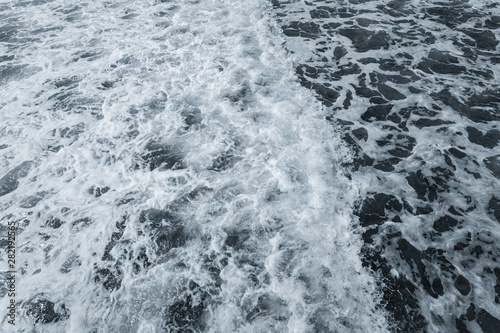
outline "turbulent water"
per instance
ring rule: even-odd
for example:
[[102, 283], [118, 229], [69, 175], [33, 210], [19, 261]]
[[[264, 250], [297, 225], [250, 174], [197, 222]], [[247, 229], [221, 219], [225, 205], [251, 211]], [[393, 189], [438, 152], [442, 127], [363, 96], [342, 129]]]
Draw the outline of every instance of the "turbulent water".
[[[85, 1], [73, 4], [57, 1], [2, 2], [1, 10], [1, 174], [2, 229], [6, 230], [7, 221], [18, 220], [17, 253], [17, 332], [234, 332], [385, 331], [386, 319], [378, 303], [373, 277], [363, 268], [359, 256], [361, 241], [352, 231], [352, 207], [357, 193], [340, 166], [349, 156], [334, 128], [325, 121], [326, 111], [309, 90], [300, 86], [267, 1]], [[15, 331], [4, 317], [8, 299], [2, 290], [2, 330]]]
[[[278, 332], [499, 332], [500, 322], [500, 231], [500, 129], [499, 47], [500, 7], [495, 1], [368, 0], [330, 1], [207, 0], [79, 1], [75, 4], [60, 0], [8, 1], [0, 1], [0, 208], [1, 254], [0, 323], [2, 332]], [[16, 326], [8, 323], [7, 224], [16, 222]]]
[[334, 1], [273, 1], [290, 52], [302, 85], [314, 91], [330, 113], [328, 119], [342, 127], [342, 137], [355, 154], [351, 164], [352, 180], [359, 184], [360, 200], [355, 209], [363, 234], [362, 259], [364, 265], [372, 270], [382, 293], [382, 304], [388, 315], [391, 330], [406, 332], [500, 332], [500, 231], [500, 80], [500, 2], [485, 0], [433, 1], [429, 0], [338, 0]]

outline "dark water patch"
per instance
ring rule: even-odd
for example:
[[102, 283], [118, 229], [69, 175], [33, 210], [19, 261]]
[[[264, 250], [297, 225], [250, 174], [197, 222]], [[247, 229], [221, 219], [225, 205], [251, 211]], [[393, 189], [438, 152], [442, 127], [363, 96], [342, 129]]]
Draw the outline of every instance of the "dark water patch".
[[22, 200], [19, 206], [19, 207], [29, 209], [27, 208], [32, 208], [36, 206], [48, 193], [48, 192], [43, 191], [41, 192], [37, 192], [37, 193], [26, 198]]
[[315, 83], [315, 84], [310, 85], [310, 89], [311, 87], [317, 94], [318, 98], [325, 106], [329, 107], [333, 105], [340, 95], [339, 94], [336, 90], [329, 88], [322, 84]]
[[361, 226], [365, 227], [372, 225], [379, 225], [387, 220], [389, 211], [401, 212], [403, 205], [399, 202], [395, 196], [382, 193], [376, 193], [372, 198], [368, 198], [364, 200], [360, 208], [357, 212], [358, 218], [359, 216]]
[[456, 288], [461, 294], [465, 296], [469, 294], [471, 290], [471, 287], [469, 282], [466, 278], [461, 275], [459, 275], [455, 281], [455, 284], [454, 284]]
[[401, 100], [406, 99], [406, 96], [401, 93], [397, 90], [385, 84], [381, 83], [377, 84], [379, 92], [387, 99], [390, 100]]
[[45, 226], [55, 229], [57, 229], [62, 226], [65, 222], [56, 217], [50, 216], [52, 217], [48, 218], [45, 224]]
[[316, 19], [314, 18], [320, 19], [334, 17], [344, 18], [348, 18], [353, 17], [357, 10], [353, 8], [345, 7], [318, 6], [316, 9], [312, 9], [309, 13], [312, 19]]
[[495, 34], [492, 31], [488, 30], [466, 29], [468, 30], [463, 30], [463, 33], [472, 38], [475, 42], [475, 46], [481, 49], [491, 51], [495, 51], [497, 46], [499, 42], [496, 38]]
[[11, 170], [4, 176], [0, 180], [0, 197], [8, 194], [14, 191], [18, 188], [19, 184], [19, 179], [27, 176], [34, 163], [31, 161], [25, 161]]
[[151, 141], [145, 146], [145, 150], [149, 152], [141, 156], [144, 162], [143, 163], [148, 166], [151, 171], [152, 171], [158, 168], [160, 170], [169, 170], [184, 169], [186, 166], [183, 160], [184, 155], [177, 146]]
[[428, 294], [434, 298], [444, 295], [443, 287], [439, 278], [440, 277], [433, 277], [431, 273], [429, 273], [426, 264], [422, 261], [423, 257], [423, 253], [413, 246], [410, 242], [403, 238], [398, 241], [398, 246], [400, 253], [401, 257], [411, 266], [415, 265], [418, 272], [419, 278], [424, 289]]
[[77, 76], [72, 76], [70, 77], [63, 77], [58, 79], [51, 82], [54, 87], [59, 89], [60, 88], [75, 88], [81, 80], [81, 78]]
[[195, 107], [187, 107], [181, 111], [181, 115], [186, 125], [186, 129], [193, 128], [191, 127], [195, 128], [201, 124], [203, 120], [202, 114], [200, 109]]
[[482, 70], [478, 70], [470, 69], [470, 73], [475, 76], [477, 77], [481, 77], [487, 80], [493, 80], [495, 76], [493, 71], [489, 70], [490, 69]]
[[455, 157], [461, 159], [467, 156], [467, 154], [460, 150], [456, 148], [453, 147], [447, 150]]
[[468, 101], [468, 105], [472, 107], [477, 106], [497, 108], [500, 106], [500, 89], [492, 90], [493, 89], [488, 89], [480, 93], [475, 93], [470, 97]]
[[464, 2], [450, 3], [449, 5], [426, 8], [423, 10], [429, 15], [430, 15], [429, 19], [445, 25], [451, 28], [454, 28], [460, 24], [466, 23], [469, 20], [473, 18], [481, 17], [482, 15], [476, 11], [471, 9], [470, 5], [463, 5]]
[[355, 128], [357, 129], [352, 130], [353, 135], [359, 140], [367, 141], [368, 137], [368, 132], [365, 128], [361, 127], [359, 128]]
[[206, 292], [202, 291], [196, 283], [190, 281], [190, 292], [183, 298], [177, 300], [166, 308], [163, 315], [164, 315], [165, 321], [163, 326], [164, 332], [181, 333], [189, 333], [202, 332], [206, 327], [206, 306], [205, 304], [208, 300], [209, 296]]
[[375, 32], [361, 28], [345, 28], [338, 31], [339, 34], [346, 37], [350, 39], [353, 45], [357, 52], [366, 52], [370, 50], [377, 50], [383, 48], [388, 48], [390, 39], [389, 35], [384, 31], [377, 31]]
[[424, 128], [425, 127], [432, 127], [451, 124], [454, 122], [433, 118], [435, 119], [427, 118], [421, 118], [411, 123], [415, 126], [420, 129]]
[[497, 146], [500, 141], [500, 131], [495, 129], [489, 130], [488, 132], [484, 133], [476, 128], [469, 126], [466, 129], [468, 134], [468, 138], [471, 142], [482, 146], [487, 148], [492, 149]]
[[296, 72], [300, 77], [302, 76], [306, 76], [310, 78], [318, 78], [321, 73], [325, 73], [326, 71], [306, 64], [302, 64], [296, 67]]
[[411, 93], [416, 94], [420, 94], [424, 92], [424, 91], [415, 87], [411, 86], [409, 86], [408, 89]]
[[330, 12], [329, 10], [319, 9], [314, 9], [310, 11], [311, 18], [315, 19], [316, 18], [329, 18], [331, 17]]
[[348, 109], [351, 105], [351, 101], [353, 100], [353, 95], [351, 90], [348, 90], [346, 93], [346, 97], [343, 103], [343, 105], [344, 109]]
[[370, 98], [369, 102], [374, 105], [378, 105], [387, 104], [389, 103], [389, 101], [384, 99], [384, 98], [376, 96], [377, 97], [374, 97]]
[[372, 57], [365, 57], [367, 58], [362, 58], [358, 60], [360, 63], [365, 65], [373, 63], [377, 63], [380, 62], [376, 59]]
[[484, 159], [483, 162], [484, 162], [486, 167], [492, 172], [494, 176], [500, 179], [500, 155], [494, 155], [496, 156], [491, 156]]
[[398, 61], [392, 58], [384, 58], [386, 59], [381, 59], [379, 62], [379, 69], [385, 71], [400, 72], [406, 70], [406, 68], [404, 64], [402, 64]]
[[271, 295], [267, 294], [263, 294], [257, 298], [256, 304], [252, 304], [251, 306], [246, 306], [245, 312], [246, 312], [245, 318], [249, 322], [256, 320], [260, 317], [270, 317], [275, 320], [280, 321], [285, 321], [289, 319], [290, 315], [288, 308], [285, 301], [276, 296]]
[[361, 115], [361, 119], [368, 122], [372, 122], [374, 120], [382, 121], [386, 120], [387, 115], [392, 111], [393, 105], [388, 104], [390, 105], [380, 105], [370, 106], [365, 113]]
[[496, 279], [496, 283], [494, 288], [495, 292], [495, 300], [494, 298], [495, 303], [500, 304], [500, 267], [496, 267], [494, 270], [494, 272]]
[[93, 50], [89, 51], [85, 50], [86, 51], [80, 51], [76, 52], [72, 55], [73, 57], [72, 61], [75, 62], [79, 61], [81, 59], [87, 61], [93, 61], [98, 59], [102, 57], [103, 53], [102, 50]]
[[415, 191], [419, 199], [425, 201], [433, 201], [437, 199], [437, 187], [426, 177], [424, 175], [421, 170], [414, 172], [410, 172], [406, 178], [409, 184]]
[[392, 267], [388, 262], [386, 258], [372, 248], [364, 245], [362, 258], [364, 266], [368, 267], [378, 274], [381, 282], [381, 289], [383, 297], [383, 305], [390, 315], [390, 319], [395, 323], [394, 332], [423, 332], [427, 330], [428, 323], [424, 316], [422, 316], [420, 306], [415, 294], [417, 287], [403, 275], [395, 276], [392, 272]]
[[444, 89], [439, 92], [431, 94], [431, 97], [439, 101], [448, 106], [449, 106], [459, 114], [464, 116], [475, 122], [487, 122], [496, 120], [500, 119], [500, 116], [491, 113], [485, 110], [478, 109], [474, 109], [463, 103], [459, 101], [456, 97], [452, 95], [448, 89]]
[[74, 232], [78, 232], [85, 229], [89, 226], [94, 222], [92, 218], [88, 217], [84, 217], [76, 220], [71, 223], [71, 227]]
[[95, 266], [93, 277], [93, 281], [98, 284], [102, 285], [105, 289], [109, 291], [118, 290], [121, 286], [123, 278], [123, 274], [120, 268], [117, 265], [106, 268], [107, 267], [100, 268]]
[[354, 158], [352, 162], [345, 165], [346, 167], [351, 168], [355, 171], [362, 167], [369, 166], [373, 165], [374, 159], [366, 154], [361, 153], [361, 148], [357, 142], [347, 132], [342, 138], [349, 146], [355, 154]]
[[500, 16], [496, 15], [492, 15], [490, 18], [485, 20], [485, 27], [489, 29], [496, 29], [500, 28]]
[[140, 247], [135, 257], [134, 258], [132, 253], [130, 257], [133, 257], [132, 268], [133, 266], [133, 273], [136, 275], [145, 270], [152, 265], [147, 254], [147, 251], [145, 247]]
[[360, 18], [356, 18], [357, 23], [362, 27], [366, 27], [365, 28], [371, 25], [371, 24], [375, 24], [379, 23], [378, 21], [362, 17]]
[[338, 70], [332, 73], [330, 77], [334, 81], [343, 79], [344, 78], [348, 75], [354, 75], [362, 73], [361, 69], [358, 64], [349, 62], [351, 63], [343, 65], [338, 66]]
[[101, 83], [98, 87], [97, 85], [97, 89], [102, 90], [107, 90], [114, 87], [115, 82], [108, 80], [102, 82]]
[[239, 84], [239, 87], [236, 89], [223, 95], [223, 99], [224, 98], [228, 99], [231, 103], [240, 105], [240, 110], [243, 111], [250, 105], [253, 99], [254, 94], [250, 85], [247, 81]]
[[96, 186], [93, 186], [89, 188], [88, 193], [95, 196], [96, 198], [100, 197], [108, 192], [111, 189], [107, 186], [100, 187]]
[[64, 304], [56, 307], [54, 303], [46, 299], [39, 299], [28, 302], [23, 306], [26, 311], [26, 314], [34, 319], [36, 323], [46, 324], [59, 322], [59, 321], [68, 319], [70, 315]]
[[343, 57], [348, 53], [345, 47], [341, 46], [336, 46], [333, 53], [334, 59], [339, 60]]
[[423, 116], [433, 117], [439, 114], [439, 113], [433, 110], [431, 110], [425, 107], [417, 106], [411, 106], [403, 108], [398, 112], [402, 117], [406, 119], [410, 117], [413, 114], [419, 116]]
[[4, 43], [8, 43], [12, 39], [18, 34], [18, 30], [22, 27], [18, 26], [12, 25], [7, 24], [7, 25], [0, 26], [0, 42]]
[[458, 58], [449, 54], [448, 52], [440, 51], [436, 49], [432, 48], [434, 49], [431, 49], [428, 55], [428, 58], [444, 64], [449, 64], [451, 63], [458, 64], [459, 62]]
[[490, 200], [488, 204], [488, 210], [491, 215], [495, 217], [495, 218], [500, 224], [500, 199], [494, 196], [490, 199]]
[[478, 313], [477, 314], [477, 321], [484, 333], [498, 333], [498, 332], [500, 325], [500, 320], [492, 315], [484, 309], [480, 309]]
[[395, 165], [399, 164], [402, 160], [403, 159], [392, 157], [394, 158], [389, 158], [381, 161], [375, 164], [374, 167], [376, 169], [386, 172], [391, 172], [395, 170]]
[[420, 206], [416, 208], [415, 215], [427, 215], [433, 212], [433, 210], [431, 206], [429, 205], [425, 205], [427, 206]]
[[430, 169], [431, 174], [431, 178], [433, 182], [436, 186], [439, 193], [445, 192], [449, 192], [450, 186], [449, 182], [453, 179], [454, 175], [455, 167], [452, 163], [448, 161], [446, 155], [441, 155], [442, 159], [447, 164], [451, 164], [450, 167], [445, 166], [443, 162], [442, 166], [437, 166]]
[[[406, 76], [412, 76], [410, 77], [416, 76], [414, 73], [408, 70], [408, 73], [407, 71], [403, 71], [402, 75], [388, 75], [377, 72], [373, 72], [369, 74], [372, 83], [379, 83], [390, 82], [398, 84], [407, 84], [415, 80]], [[417, 80], [421, 78], [417, 77]]]
[[[400, 76], [390, 76], [389, 75], [388, 80], [399, 84], [405, 84], [405, 79], [407, 77], [410, 81], [415, 82], [421, 80], [421, 77], [419, 76], [413, 71], [409, 69], [405, 69], [400, 71]], [[401, 78], [402, 75], [403, 76], [405, 77], [405, 78]]]
[[448, 215], [441, 217], [433, 223], [433, 229], [439, 232], [444, 232], [453, 230], [453, 229], [458, 223], [458, 221], [452, 217]]
[[463, 214], [461, 212], [457, 211], [458, 210], [454, 207], [452, 206], [448, 209], [448, 213], [449, 212], [454, 215], [459, 216], [463, 216]]
[[110, 253], [111, 251], [117, 243], [122, 237], [124, 233], [125, 228], [126, 218], [124, 217], [121, 221], [117, 222], [116, 223], [115, 227], [115, 231], [112, 233], [111, 238], [107, 245], [105, 247], [104, 252], [102, 258], [103, 261], [112, 261], [115, 259]]
[[172, 249], [182, 247], [185, 245], [188, 238], [189, 237], [182, 225], [171, 225], [171, 226], [160, 228], [158, 232], [153, 235], [153, 237], [156, 247], [156, 253], [158, 257], [167, 253]]
[[227, 230], [226, 232], [227, 236], [226, 238], [225, 245], [230, 247], [236, 250], [239, 250], [243, 248], [245, 241], [247, 241], [250, 237], [250, 230], [244, 230], [235, 229], [233, 230]]
[[282, 26], [283, 32], [286, 36], [293, 37], [297, 37], [299, 36], [305, 38], [310, 38], [314, 39], [320, 34], [321, 30], [320, 26], [318, 24], [311, 22], [292, 22], [288, 25]]
[[424, 58], [424, 60], [418, 64], [417, 68], [429, 74], [435, 73], [444, 74], [454, 75], [461, 74], [466, 72], [466, 67], [452, 64], [448, 63], [443, 63], [436, 61]]
[[398, 115], [396, 113], [392, 113], [386, 118], [390, 121], [396, 124], [404, 124], [407, 122], [402, 122], [402, 118]]
[[21, 74], [28, 69], [28, 65], [22, 64], [24, 65], [0, 65], [0, 83], [3, 84], [11, 80], [14, 80], [20, 78]]
[[410, 156], [416, 144], [416, 139], [408, 135], [402, 134], [392, 135], [394, 134], [389, 134], [382, 139], [376, 141], [377, 145], [381, 147], [387, 146], [395, 148], [388, 150], [389, 154], [395, 157], [402, 158]]
[[157, 257], [161, 257], [167, 254], [170, 250], [184, 246], [189, 238], [190, 237], [181, 220], [170, 211], [166, 210], [148, 209], [140, 213], [139, 221], [141, 224], [145, 224], [144, 229], [148, 234], [153, 243], [154, 250]]
[[[431, 31], [426, 31], [424, 28], [412, 29], [409, 30], [405, 28], [396, 27], [392, 30], [397, 36], [401, 38], [396, 42], [401, 43], [400, 45], [404, 47], [416, 47], [422, 45], [431, 45], [435, 44], [437, 39]], [[409, 22], [413, 25], [415, 25], [415, 22]]]
[[[366, 98], [379, 97], [380, 95], [380, 93], [379, 92], [366, 87], [367, 86], [363, 83], [359, 83], [361, 84], [358, 86], [353, 86], [357, 95]], [[376, 103], [379, 104], [384, 104], [382, 103]]]
[[374, 162], [374, 159], [368, 155], [363, 153], [361, 154], [358, 153], [354, 159], [353, 160], [352, 166], [351, 166], [353, 171], [355, 171], [359, 170], [360, 167], [363, 167], [372, 166]]

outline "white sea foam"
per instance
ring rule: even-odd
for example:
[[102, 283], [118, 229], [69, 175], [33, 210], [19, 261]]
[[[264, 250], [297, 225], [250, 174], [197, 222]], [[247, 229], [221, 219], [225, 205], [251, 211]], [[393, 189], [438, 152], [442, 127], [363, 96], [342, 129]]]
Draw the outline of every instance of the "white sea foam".
[[[120, 1], [67, 3], [59, 0], [31, 2], [3, 2], [2, 22], [13, 25], [11, 35], [1, 43], [4, 54], [15, 58], [2, 61], [0, 131], [5, 148], [0, 151], [0, 176], [29, 160], [30, 168], [1, 200], [2, 227], [12, 218], [20, 222], [18, 241], [18, 332], [155, 332], [164, 331], [253, 332], [366, 332], [385, 331], [385, 316], [377, 307], [372, 277], [364, 271], [358, 256], [360, 245], [351, 228], [351, 209], [356, 192], [339, 167], [349, 154], [324, 118], [324, 110], [311, 94], [297, 83], [292, 65], [281, 45], [283, 41], [264, 0], [232, 1]], [[53, 302], [60, 317], [47, 324], [34, 309], [40, 299]], [[141, 250], [152, 265], [135, 270]], [[0, 303], [3, 328], [7, 301], [5, 296]], [[163, 217], [155, 222], [147, 210], [154, 209]], [[186, 311], [174, 312], [181, 305]], [[120, 280], [115, 289], [109, 285]]]

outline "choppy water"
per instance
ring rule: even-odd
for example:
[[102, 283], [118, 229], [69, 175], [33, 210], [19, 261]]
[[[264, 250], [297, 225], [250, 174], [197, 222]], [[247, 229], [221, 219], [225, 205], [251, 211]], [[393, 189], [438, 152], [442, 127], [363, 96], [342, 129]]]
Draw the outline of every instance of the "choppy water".
[[373, 276], [361, 266], [361, 237], [353, 231], [353, 207], [358, 195], [357, 185], [346, 177], [344, 166], [351, 156], [333, 125], [324, 120], [328, 110], [314, 98], [314, 92], [301, 86], [269, 3], [263, 0], [229, 1], [194, 0], [172, 1], [79, 1], [75, 3], [56, 1], [2, 1], [0, 8], [0, 207], [3, 232], [7, 221], [18, 220], [17, 255], [17, 322], [15, 330], [4, 320], [8, 299], [1, 288], [0, 312], [2, 331], [31, 332], [375, 332], [387, 330], [386, 312], [380, 306]]
[[362, 230], [362, 263], [372, 270], [383, 294], [383, 306], [396, 326], [390, 329], [400, 332], [500, 332], [500, 229], [500, 56], [500, 2], [488, 0], [435, 1], [431, 0], [359, 0], [283, 1], [275, 0], [273, 3], [301, 84], [312, 90], [328, 109], [328, 119], [341, 127], [342, 137], [354, 153], [350, 176], [360, 187], [360, 202], [355, 210]]

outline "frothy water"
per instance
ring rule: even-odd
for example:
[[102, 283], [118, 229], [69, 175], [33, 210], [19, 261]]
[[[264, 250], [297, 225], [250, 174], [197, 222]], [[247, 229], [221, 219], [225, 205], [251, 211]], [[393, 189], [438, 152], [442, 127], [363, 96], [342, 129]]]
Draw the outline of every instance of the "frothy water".
[[[2, 2], [0, 13], [0, 85], [1, 116], [0, 205], [3, 231], [9, 220], [19, 221], [17, 245], [18, 265], [17, 332], [383, 332], [387, 322], [379, 306], [373, 278], [361, 267], [359, 236], [352, 232], [352, 208], [357, 192], [340, 167], [350, 154], [325, 118], [325, 110], [309, 91], [299, 85], [267, 0], [228, 1], [192, 0], [175, 1], [83, 1], [73, 4], [57, 1]], [[5, 311], [8, 300], [2, 288], [1, 326], [14, 331], [6, 322]]]

